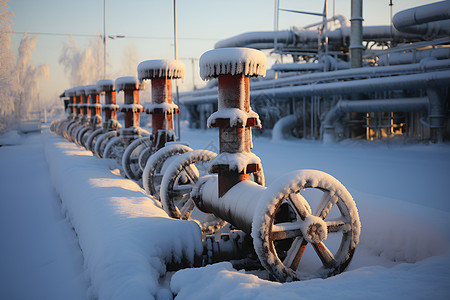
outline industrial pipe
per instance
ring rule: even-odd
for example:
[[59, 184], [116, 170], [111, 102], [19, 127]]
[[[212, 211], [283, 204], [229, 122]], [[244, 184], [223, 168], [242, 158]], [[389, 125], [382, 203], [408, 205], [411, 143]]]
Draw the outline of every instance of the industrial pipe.
[[450, 1], [442, 1], [405, 10], [395, 14], [392, 20], [396, 29], [403, 32], [432, 36], [449, 35], [450, 29]]
[[[269, 94], [277, 98], [289, 97], [318, 96], [349, 95], [349, 94], [402, 89], [418, 89], [430, 87], [447, 87], [450, 80], [450, 71], [436, 71], [426, 73], [376, 78], [371, 78], [367, 79], [327, 83], [312, 85], [308, 85], [292, 86], [275, 88], [258, 90], [253, 90], [250, 96], [253, 99]], [[188, 105], [208, 103], [215, 103], [217, 95], [205, 95], [207, 96], [194, 97], [182, 100], [183, 104]], [[323, 74], [333, 79], [333, 72], [328, 72]], [[337, 72], [352, 71], [350, 70], [343, 70]]]
[[345, 113], [352, 112], [357, 112], [361, 113], [370, 112], [406, 112], [425, 111], [429, 110], [429, 101], [428, 97], [421, 97], [417, 98], [405, 98], [389, 99], [367, 100], [341, 100], [326, 114], [321, 126], [321, 131], [323, 134], [323, 143], [333, 142], [335, 139], [335, 122], [341, 118]]
[[258, 157], [251, 152], [252, 144], [251, 127], [261, 127], [258, 115], [250, 109], [249, 78], [265, 75], [266, 69], [266, 56], [258, 50], [243, 48], [228, 48], [208, 51], [200, 57], [200, 76], [204, 79], [218, 78], [219, 85], [218, 90], [218, 111], [212, 114], [208, 120], [208, 127], [219, 127], [220, 154], [211, 161], [211, 171], [218, 174], [219, 186], [219, 197], [223, 195], [232, 187], [239, 182], [250, 179], [250, 174], [259, 172], [262, 168]]
[[274, 125], [273, 129], [272, 130], [272, 139], [273, 141], [284, 140], [286, 136], [288, 136], [291, 129], [296, 127], [298, 123], [298, 119], [296, 115], [288, 115], [284, 117], [279, 119]]
[[[259, 81], [251, 83], [251, 90], [267, 89], [266, 93], [271, 93], [271, 90], [275, 87], [314, 83], [322, 81], [337, 80], [349, 78], [362, 78], [379, 77], [393, 75], [399, 75], [411, 73], [424, 73], [432, 71], [446, 69], [450, 68], [450, 59], [436, 61], [428, 60], [424, 60], [419, 63], [396, 66], [366, 67], [354, 69], [342, 70], [298, 75], [270, 80]], [[182, 93], [181, 96], [182, 97], [181, 102], [184, 104], [201, 104], [195, 99], [209, 95], [217, 95], [217, 88], [212, 88], [210, 89], [203, 89], [195, 91]], [[216, 98], [210, 97], [206, 103], [211, 103], [211, 101], [215, 101]]]
[[350, 56], [351, 68], [358, 68], [362, 67], [362, 59], [364, 48], [362, 44], [363, 38], [363, 31], [362, 24], [363, 20], [362, 13], [363, 0], [351, 0], [351, 16], [350, 23], [351, 21], [351, 26], [350, 47], [349, 45], [350, 52]]

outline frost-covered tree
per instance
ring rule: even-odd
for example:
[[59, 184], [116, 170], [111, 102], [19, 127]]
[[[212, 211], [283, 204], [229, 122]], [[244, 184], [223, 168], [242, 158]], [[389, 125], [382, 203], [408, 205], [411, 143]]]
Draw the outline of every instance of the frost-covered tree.
[[60, 55], [59, 61], [64, 67], [65, 72], [69, 75], [71, 87], [82, 85], [94, 84], [103, 77], [103, 48], [102, 40], [98, 38], [91, 39], [87, 48], [85, 49], [80, 49], [77, 44], [74, 38], [70, 35], [70, 40], [64, 45], [62, 54]]
[[35, 47], [37, 38], [28, 36], [25, 33], [19, 45], [17, 59], [11, 49], [11, 40], [10, 36], [11, 32], [12, 18], [13, 14], [8, 9], [8, 5], [6, 0], [0, 0], [0, 100], [0, 133], [6, 131], [16, 122], [26, 118], [30, 108], [36, 108], [37, 96], [39, 92], [39, 77], [48, 78], [49, 69], [47, 64], [35, 66], [31, 60], [31, 57]]
[[0, 0], [0, 133], [8, 128], [12, 122], [12, 114], [14, 110], [14, 97], [13, 86], [14, 88], [13, 77], [11, 76], [14, 65], [14, 55], [10, 48], [11, 39], [10, 38], [10, 34], [12, 22], [11, 17], [14, 15], [8, 11], [8, 5], [6, 0]]
[[16, 118], [22, 119], [27, 117], [28, 112], [36, 108], [37, 100], [38, 102], [37, 96], [39, 92], [39, 84], [38, 80], [40, 77], [47, 79], [49, 75], [49, 70], [47, 64], [36, 66], [35, 67], [31, 60], [32, 52], [34, 51], [37, 39], [36, 37], [29, 37], [26, 33], [23, 37], [19, 46], [17, 59], [15, 68], [13, 73], [15, 78], [14, 78], [17, 83], [16, 92], [15, 112]]

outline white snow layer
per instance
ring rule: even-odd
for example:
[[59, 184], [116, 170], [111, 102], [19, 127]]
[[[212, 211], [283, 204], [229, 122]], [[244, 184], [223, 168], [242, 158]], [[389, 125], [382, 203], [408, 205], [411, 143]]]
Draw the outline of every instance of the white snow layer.
[[99, 92], [113, 91], [115, 89], [114, 80], [108, 79], [104, 79], [96, 82], [97, 90]]
[[85, 91], [85, 93], [88, 94], [96, 94], [98, 93], [97, 88], [97, 86], [95, 85], [86, 85], [85, 87], [84, 85]]
[[123, 76], [125, 77], [120, 77], [115, 80], [115, 83], [116, 91], [119, 91], [118, 92], [123, 90], [132, 88], [133, 89], [139, 89], [139, 82], [135, 76]]
[[70, 88], [70, 89], [65, 90], [65, 96], [69, 97], [76, 96], [76, 93], [74, 88]]
[[112, 110], [117, 110], [119, 109], [119, 105], [115, 104], [102, 104], [102, 109], [105, 110], [107, 109]]
[[175, 79], [180, 78], [184, 78], [186, 68], [184, 63], [178, 60], [148, 60], [140, 63], [137, 68], [139, 81], [156, 78], [170, 78]]
[[250, 118], [256, 118], [256, 127], [261, 129], [261, 123], [258, 114], [252, 110], [248, 112], [237, 108], [219, 108], [219, 110], [210, 115], [207, 121], [207, 126], [212, 127], [216, 123], [216, 119], [229, 119], [229, 127], [247, 127], [247, 120]]
[[76, 96], [80, 96], [85, 94], [85, 87], [84, 85], [82, 86], [78, 86], [74, 88]]
[[155, 199], [146, 195], [137, 184], [112, 173], [108, 168], [109, 160], [104, 160], [93, 157], [91, 153], [46, 132], [45, 137], [45, 151], [53, 182], [62, 202], [62, 208], [68, 216], [77, 234], [84, 259], [84, 266], [91, 283], [91, 294], [93, 298], [104, 299], [151, 299], [162, 294], [171, 294], [166, 287], [160, 285], [160, 278], [166, 274], [166, 262], [179, 262], [183, 258], [193, 262], [194, 256], [202, 253], [201, 231], [195, 222], [170, 219]]
[[174, 103], [169, 103], [166, 102], [162, 103], [152, 103], [146, 104], [146, 112], [150, 114], [151, 113], [155, 111], [157, 109], [161, 109], [163, 113], [169, 114], [173, 114], [178, 108], [178, 106]]
[[144, 108], [141, 104], [123, 104], [119, 107], [122, 108], [119, 110], [124, 111], [132, 111], [133, 113], [136, 112], [141, 112], [145, 109]]
[[245, 48], [223, 48], [219, 49], [216, 49], [205, 52], [200, 58], [199, 64], [200, 68], [200, 75], [203, 80], [207, 80], [218, 76], [224, 74], [234, 75], [241, 74], [244, 76], [264, 76], [266, 72], [267, 59], [263, 52], [255, 49]]
[[217, 165], [228, 165], [230, 170], [234, 170], [237, 172], [242, 172], [246, 173], [248, 169], [246, 169], [249, 164], [256, 164], [261, 165], [261, 159], [253, 153], [249, 152], [230, 153], [224, 152], [218, 155], [210, 161], [210, 167]]

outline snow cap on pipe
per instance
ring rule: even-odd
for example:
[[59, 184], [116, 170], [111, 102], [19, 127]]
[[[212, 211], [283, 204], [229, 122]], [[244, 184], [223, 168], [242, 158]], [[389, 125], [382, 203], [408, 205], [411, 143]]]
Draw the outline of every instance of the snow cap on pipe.
[[142, 82], [143, 80], [157, 78], [169, 78], [171, 79], [184, 78], [186, 68], [184, 63], [180, 61], [176, 60], [148, 60], [140, 63], [137, 68], [139, 81]]
[[82, 86], [78, 86], [74, 88], [75, 90], [75, 92], [76, 96], [80, 96], [85, 94], [85, 87], [84, 85]]
[[115, 87], [114, 82], [114, 80], [108, 79], [103, 79], [96, 82], [97, 91], [100, 92], [114, 91]]
[[97, 87], [96, 85], [88, 85], [84, 86], [85, 90], [85, 94], [87, 95], [98, 94]]
[[76, 93], [74, 88], [71, 88], [66, 90], [65, 89], [65, 93], [64, 91], [65, 96], [70, 97], [76, 96]]
[[145, 89], [145, 85], [139, 83], [137, 77], [133, 76], [126, 76], [124, 77], [120, 77], [115, 80], [115, 85], [117, 93], [118, 92], [124, 90], [134, 90]]
[[264, 76], [266, 72], [267, 59], [263, 52], [255, 49], [245, 48], [219, 48], [221, 49], [216, 49], [205, 52], [200, 58], [199, 64], [200, 66], [200, 75], [203, 80], [207, 80], [213, 78], [226, 74], [232, 75], [236, 75], [240, 74], [251, 77]]

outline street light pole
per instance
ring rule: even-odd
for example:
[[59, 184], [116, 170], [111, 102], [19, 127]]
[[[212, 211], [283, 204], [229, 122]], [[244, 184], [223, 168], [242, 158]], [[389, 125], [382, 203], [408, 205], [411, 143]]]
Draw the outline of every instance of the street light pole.
[[104, 6], [103, 23], [103, 32], [104, 30], [103, 39], [103, 44], [104, 48], [103, 58], [103, 78], [106, 79], [106, 41], [106, 0], [103, 1]]
[[[174, 8], [173, 6], [174, 12], [174, 52], [175, 60], [178, 60], [178, 56], [177, 37], [177, 17], [176, 0], [174, 0]], [[178, 135], [178, 139], [181, 140], [180, 120], [180, 115], [177, 115], [176, 130], [176, 131]], [[178, 81], [179, 80], [175, 79], [176, 93], [175, 97], [175, 101], [176, 105], [180, 106], [179, 101]]]

